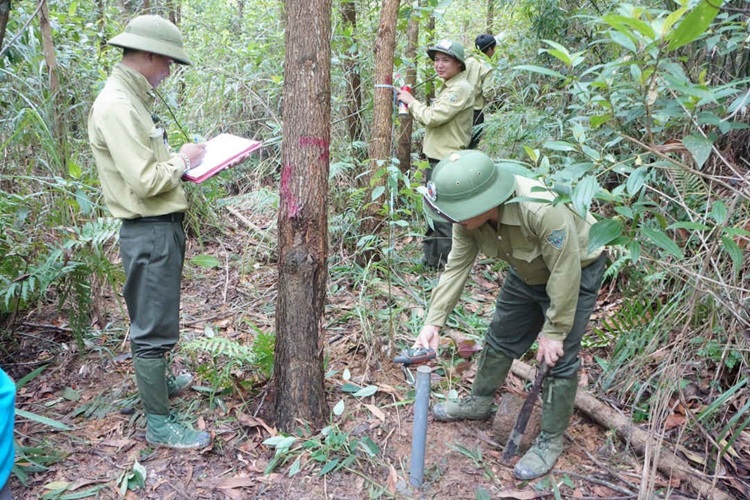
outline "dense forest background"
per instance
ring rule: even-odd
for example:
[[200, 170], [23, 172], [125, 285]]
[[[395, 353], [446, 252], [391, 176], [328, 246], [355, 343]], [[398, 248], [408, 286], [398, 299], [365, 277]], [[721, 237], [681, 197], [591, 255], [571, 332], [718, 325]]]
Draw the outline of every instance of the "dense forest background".
[[[469, 52], [475, 36], [486, 31], [498, 37], [494, 77], [501, 96], [488, 112], [481, 149], [519, 174], [537, 177], [580, 213], [590, 209], [599, 216], [594, 243], [608, 244], [611, 262], [605, 284], [607, 311], [599, 315], [583, 346], [593, 352], [589, 389], [649, 434], [639, 491], [644, 499], [660, 490], [655, 477], [662, 447], [674, 448], [704, 480], [738, 497], [750, 497], [750, 399], [748, 390], [750, 323], [750, 194], [748, 0], [652, 1], [487, 0], [483, 2], [421, 0], [397, 6], [392, 83], [397, 86], [414, 79], [418, 98], [430, 98], [436, 79], [424, 49], [440, 38], [460, 39]], [[277, 256], [275, 230], [281, 158], [285, 39], [285, 3], [267, 0], [0, 1], [0, 363], [22, 386], [32, 383], [58, 355], [116, 357], [125, 327], [118, 293], [123, 279], [116, 246], [118, 224], [104, 208], [86, 136], [87, 111], [120, 53], [106, 44], [134, 14], [161, 13], [180, 25], [193, 66], [180, 68], [161, 87], [156, 113], [168, 127], [175, 149], [189, 136], [211, 137], [224, 131], [262, 141], [265, 147], [248, 161], [200, 185], [187, 185], [192, 204], [187, 223], [194, 244], [185, 279], [198, 281], [212, 270], [227, 276], [217, 287], [234, 298], [230, 331], [220, 319], [201, 323], [202, 334], [186, 339], [183, 352], [212, 394], [262, 394], [273, 367], [273, 277], [254, 274], [259, 269], [273, 269]], [[331, 15], [331, 135], [328, 198], [329, 295], [348, 289], [354, 299], [346, 307], [331, 309], [325, 322], [329, 336], [352, 335], [369, 380], [378, 385], [373, 359], [409, 344], [419, 327], [434, 279], [417, 265], [423, 220], [416, 188], [427, 164], [419, 159], [421, 129], [390, 115], [390, 155], [374, 159], [371, 147], [376, 81], [376, 48], [383, 42], [378, 26], [388, 1], [334, 0]], [[57, 459], [42, 436], [20, 435], [16, 480], [28, 485]], [[480, 342], [486, 317], [469, 289], [450, 326], [465, 337]], [[42, 416], [43, 408], [28, 407], [18, 420], [59, 429], [65, 419]], [[288, 447], [277, 442], [276, 466], [295, 464]], [[495, 282], [502, 266], [483, 267], [483, 277]], [[45, 355], [27, 360], [32, 345]]]

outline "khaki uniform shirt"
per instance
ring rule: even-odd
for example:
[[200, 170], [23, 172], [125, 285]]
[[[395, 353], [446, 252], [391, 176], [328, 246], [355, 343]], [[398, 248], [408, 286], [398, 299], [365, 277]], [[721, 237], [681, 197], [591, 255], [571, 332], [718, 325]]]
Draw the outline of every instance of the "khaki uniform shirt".
[[[474, 230], [468, 230], [454, 223], [452, 246], [445, 269], [432, 295], [431, 303], [425, 324], [443, 326], [460, 296], [479, 250], [489, 257], [501, 259], [509, 263], [520, 277], [529, 285], [545, 285], [550, 301], [541, 334], [553, 340], [563, 340], [572, 328], [578, 297], [582, 269], [592, 263], [601, 254], [602, 249], [587, 253], [589, 228], [596, 221], [589, 213], [584, 221], [567, 206], [527, 201], [500, 205], [497, 229], [488, 223]], [[537, 181], [516, 176], [515, 195], [537, 198], [554, 199], [552, 193], [532, 191], [533, 187], [543, 185]]]
[[474, 93], [472, 85], [466, 80], [466, 72], [462, 71], [445, 82], [439, 91], [433, 103], [429, 106], [417, 101], [412, 102], [409, 106], [409, 110], [416, 121], [425, 126], [425, 133], [423, 145], [423, 153], [429, 158], [440, 160], [452, 152], [466, 148], [470, 142], [473, 119]]
[[151, 86], [144, 76], [123, 64], [118, 62], [89, 113], [88, 128], [89, 140], [98, 172], [106, 205], [114, 217], [125, 219], [187, 211], [188, 206], [187, 197], [181, 185], [181, 177], [186, 166], [179, 156], [170, 154], [163, 135], [163, 131], [154, 125], [151, 114], [154, 99]]
[[493, 74], [494, 68], [488, 62], [479, 60], [474, 57], [470, 57], [466, 59], [466, 76], [468, 81], [474, 86], [475, 96], [474, 110], [482, 110], [488, 102], [493, 101], [496, 93], [493, 82]]

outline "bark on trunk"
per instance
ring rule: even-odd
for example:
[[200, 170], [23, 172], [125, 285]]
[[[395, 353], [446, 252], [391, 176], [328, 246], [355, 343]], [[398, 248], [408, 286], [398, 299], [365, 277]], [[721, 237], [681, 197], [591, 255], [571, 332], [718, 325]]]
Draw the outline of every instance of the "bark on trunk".
[[279, 279], [276, 312], [276, 338], [274, 372], [276, 424], [288, 433], [305, 422], [317, 429], [326, 424], [328, 412], [324, 390], [323, 356], [324, 336], [322, 321], [325, 302], [327, 270], [327, 198], [329, 162], [330, 124], [330, 64], [331, 0], [289, 0], [285, 3], [287, 19], [283, 114], [283, 131], [279, 221]]
[[[409, 66], [405, 75], [405, 84], [414, 89], [416, 85], [416, 73], [417, 61], [416, 52], [418, 43], [419, 27], [419, 17], [413, 14], [409, 19], [407, 27], [407, 44], [405, 56], [406, 60], [413, 61], [413, 65]], [[398, 135], [398, 150], [397, 155], [401, 172], [406, 175], [410, 170], [412, 145], [411, 140], [413, 128], [413, 120], [411, 115], [400, 118], [400, 123]]]
[[[358, 67], [359, 51], [352, 53], [347, 51], [343, 57], [343, 66], [346, 84], [346, 103], [344, 109], [346, 114], [347, 126], [350, 141], [354, 142], [363, 140], [363, 129], [361, 117], [362, 96], [361, 85], [361, 76]], [[345, 0], [341, 6], [341, 13], [345, 30], [348, 30], [353, 36], [357, 28], [356, 5], [353, 0]], [[356, 40], [352, 39], [352, 45], [356, 45]]]
[[48, 69], [49, 84], [50, 96], [53, 102], [53, 106], [54, 136], [58, 145], [58, 150], [59, 160], [64, 172], [67, 172], [67, 152], [65, 112], [64, 100], [60, 91], [59, 74], [59, 68], [57, 63], [49, 17], [49, 12], [46, 0], [43, 0], [38, 15], [40, 23], [40, 28], [44, 58]]
[[4, 37], [6, 32], [7, 24], [11, 7], [11, 3], [10, 0], [0, 0], [0, 52], [2, 52]]
[[[729, 500], [731, 497], [711, 484], [708, 480], [700, 479], [703, 473], [692, 468], [663, 443], [659, 446], [654, 445], [648, 432], [637, 427], [629, 420], [598, 400], [587, 392], [579, 389], [575, 403], [576, 408], [603, 427], [615, 431], [620, 439], [633, 448], [642, 457], [650, 447], [652, 455], [655, 450], [662, 450], [660, 454], [656, 457], [658, 470], [669, 478], [675, 478], [688, 483], [704, 498], [708, 498], [720, 500]], [[512, 366], [512, 372], [518, 376], [533, 381], [535, 371], [531, 366], [516, 360]]]
[[[391, 148], [394, 104], [393, 81], [392, 77], [395, 48], [395, 31], [399, 0], [383, 0], [382, 4], [380, 22], [375, 42], [375, 71], [374, 78], [375, 82], [371, 139], [368, 156], [372, 159], [370, 175], [364, 180], [370, 191], [377, 188], [369, 182], [376, 171], [387, 166], [393, 153]], [[360, 227], [360, 234], [375, 235], [380, 233], [384, 219], [381, 214], [382, 198], [373, 201], [368, 205]], [[364, 252], [364, 263], [375, 256], [373, 252]], [[380, 176], [379, 186], [383, 184], [385, 176]], [[365, 199], [370, 200], [369, 196]]]

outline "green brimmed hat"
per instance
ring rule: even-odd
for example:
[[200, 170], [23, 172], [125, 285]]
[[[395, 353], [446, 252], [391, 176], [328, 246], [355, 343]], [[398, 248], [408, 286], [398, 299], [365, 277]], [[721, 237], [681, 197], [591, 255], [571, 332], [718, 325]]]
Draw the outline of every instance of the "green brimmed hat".
[[458, 60], [462, 65], [465, 70], [465, 53], [462, 44], [456, 41], [445, 39], [439, 42], [434, 46], [428, 49], [427, 53], [430, 59], [434, 61], [436, 52], [444, 53]]
[[183, 47], [182, 35], [177, 27], [169, 21], [159, 16], [153, 15], [143, 15], [134, 18], [127, 25], [124, 31], [111, 39], [108, 44], [113, 46], [152, 53], [168, 57], [181, 64], [190, 65], [191, 63]]
[[470, 219], [500, 205], [511, 197], [515, 189], [515, 176], [493, 162], [486, 154], [475, 150], [465, 150], [454, 153], [443, 159], [437, 164], [427, 185], [419, 190], [423, 194], [423, 198], [426, 215], [431, 219], [456, 223]]

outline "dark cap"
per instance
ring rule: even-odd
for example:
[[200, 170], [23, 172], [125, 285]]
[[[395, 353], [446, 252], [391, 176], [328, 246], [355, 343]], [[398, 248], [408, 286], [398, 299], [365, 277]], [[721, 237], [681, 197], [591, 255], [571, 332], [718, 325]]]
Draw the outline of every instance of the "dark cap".
[[485, 53], [490, 49], [496, 47], [496, 40], [492, 35], [488, 34], [482, 34], [477, 36], [475, 40], [475, 44], [476, 48]]

